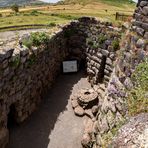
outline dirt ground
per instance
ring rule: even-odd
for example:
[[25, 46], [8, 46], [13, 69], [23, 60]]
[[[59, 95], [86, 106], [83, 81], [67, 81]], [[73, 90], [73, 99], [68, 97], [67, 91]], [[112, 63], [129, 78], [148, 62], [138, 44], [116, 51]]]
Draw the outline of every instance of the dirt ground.
[[81, 148], [81, 144], [80, 140], [83, 132], [83, 118], [76, 117], [71, 106], [70, 97], [72, 93], [76, 93], [82, 88], [88, 88], [91, 86], [90, 85], [87, 81], [84, 74], [80, 72], [80, 73], [75, 74], [61, 75], [58, 77], [56, 82], [52, 89], [48, 92], [47, 96], [43, 99], [42, 103], [39, 107], [37, 111], [33, 113], [33, 114], [30, 118], [20, 125], [13, 125], [10, 129], [10, 142], [8, 146], [8, 148]]

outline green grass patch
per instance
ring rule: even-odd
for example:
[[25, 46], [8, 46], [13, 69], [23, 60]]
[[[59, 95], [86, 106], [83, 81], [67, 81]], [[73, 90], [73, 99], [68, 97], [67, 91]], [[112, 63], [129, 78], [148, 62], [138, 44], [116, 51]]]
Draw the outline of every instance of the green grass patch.
[[49, 40], [49, 35], [48, 35], [44, 32], [34, 32], [36, 33], [31, 33], [30, 37], [26, 39], [26, 38], [22, 41], [23, 45], [24, 45], [30, 49], [31, 49], [32, 46], [36, 46], [37, 47], [43, 44], [47, 44], [47, 43]]
[[148, 112], [148, 58], [146, 58], [144, 62], [140, 63], [137, 67], [135, 71], [132, 75], [132, 81], [134, 82], [135, 86], [129, 93], [128, 102], [129, 114], [132, 116], [142, 112]]

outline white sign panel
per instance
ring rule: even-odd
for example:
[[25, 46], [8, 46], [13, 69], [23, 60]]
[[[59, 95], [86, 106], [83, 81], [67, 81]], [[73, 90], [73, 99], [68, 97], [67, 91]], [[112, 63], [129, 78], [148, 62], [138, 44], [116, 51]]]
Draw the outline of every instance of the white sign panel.
[[78, 70], [77, 63], [76, 59], [75, 61], [64, 61], [63, 64], [63, 71], [64, 73], [73, 72], [77, 72]]

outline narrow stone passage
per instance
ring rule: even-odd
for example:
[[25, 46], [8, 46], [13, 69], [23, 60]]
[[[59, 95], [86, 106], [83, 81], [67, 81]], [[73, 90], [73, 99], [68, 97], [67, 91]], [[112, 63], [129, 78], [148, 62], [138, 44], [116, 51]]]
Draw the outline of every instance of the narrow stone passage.
[[70, 97], [72, 93], [75, 93], [82, 88], [88, 88], [91, 86], [90, 85], [87, 81], [84, 74], [81, 71], [80, 73], [67, 75], [62, 75], [58, 77], [52, 89], [50, 90], [49, 90], [48, 94], [45, 99], [42, 100], [42, 104], [39, 107], [39, 108], [30, 118], [20, 125], [14, 125], [10, 129], [10, 141], [8, 147], [9, 148], [81, 148], [81, 145], [80, 140], [82, 136], [83, 130], [83, 119], [75, 116], [72, 109], [70, 101]]

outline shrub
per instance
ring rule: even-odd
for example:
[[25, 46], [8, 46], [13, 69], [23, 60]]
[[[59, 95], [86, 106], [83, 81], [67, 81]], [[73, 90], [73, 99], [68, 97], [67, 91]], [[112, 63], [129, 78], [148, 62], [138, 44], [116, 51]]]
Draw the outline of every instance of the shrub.
[[23, 46], [24, 44], [27, 48], [31, 49], [32, 44], [33, 44], [31, 39], [23, 39], [22, 44], [23, 42]]
[[20, 58], [21, 57], [18, 56], [14, 57], [10, 63], [10, 66], [13, 67], [17, 68], [19, 66], [20, 62]]
[[2, 17], [3, 16], [0, 12], [0, 17]]
[[36, 33], [31, 33], [31, 39], [34, 46], [40, 46], [42, 44], [46, 44], [48, 42], [49, 38], [49, 36], [44, 32], [34, 32]]
[[35, 55], [33, 53], [28, 60], [27, 63], [28, 61], [28, 65], [27, 65], [29, 69], [36, 61], [37, 60]]
[[136, 69], [132, 75], [132, 81], [134, 82], [134, 86], [135, 86], [129, 93], [128, 101], [129, 113], [130, 115], [134, 115], [142, 112], [148, 112], [148, 58], [146, 58], [143, 62], [138, 65]]
[[36, 33], [31, 33], [30, 38], [28, 39], [23, 39], [22, 43], [24, 43], [22, 44], [29, 48], [31, 48], [31, 46], [36, 46], [37, 47], [43, 44], [46, 44], [48, 42], [49, 38], [49, 36], [44, 32], [34, 32]]
[[116, 51], [120, 48], [118, 47], [120, 47], [119, 40], [115, 40], [112, 42], [112, 46], [115, 52]]
[[56, 25], [56, 23], [55, 22], [51, 22], [47, 25], [50, 27], [55, 27]]
[[86, 41], [88, 45], [92, 46], [94, 43], [91, 38], [87, 38], [87, 40]]
[[37, 10], [33, 10], [29, 13], [31, 14], [29, 15], [38, 16], [38, 12], [39, 13]]
[[11, 6], [12, 11], [16, 12], [15, 13], [19, 12], [19, 6], [16, 4], [15, 4]]
[[107, 37], [104, 35], [102, 33], [99, 37], [99, 44], [103, 45], [102, 44], [107, 40]]

